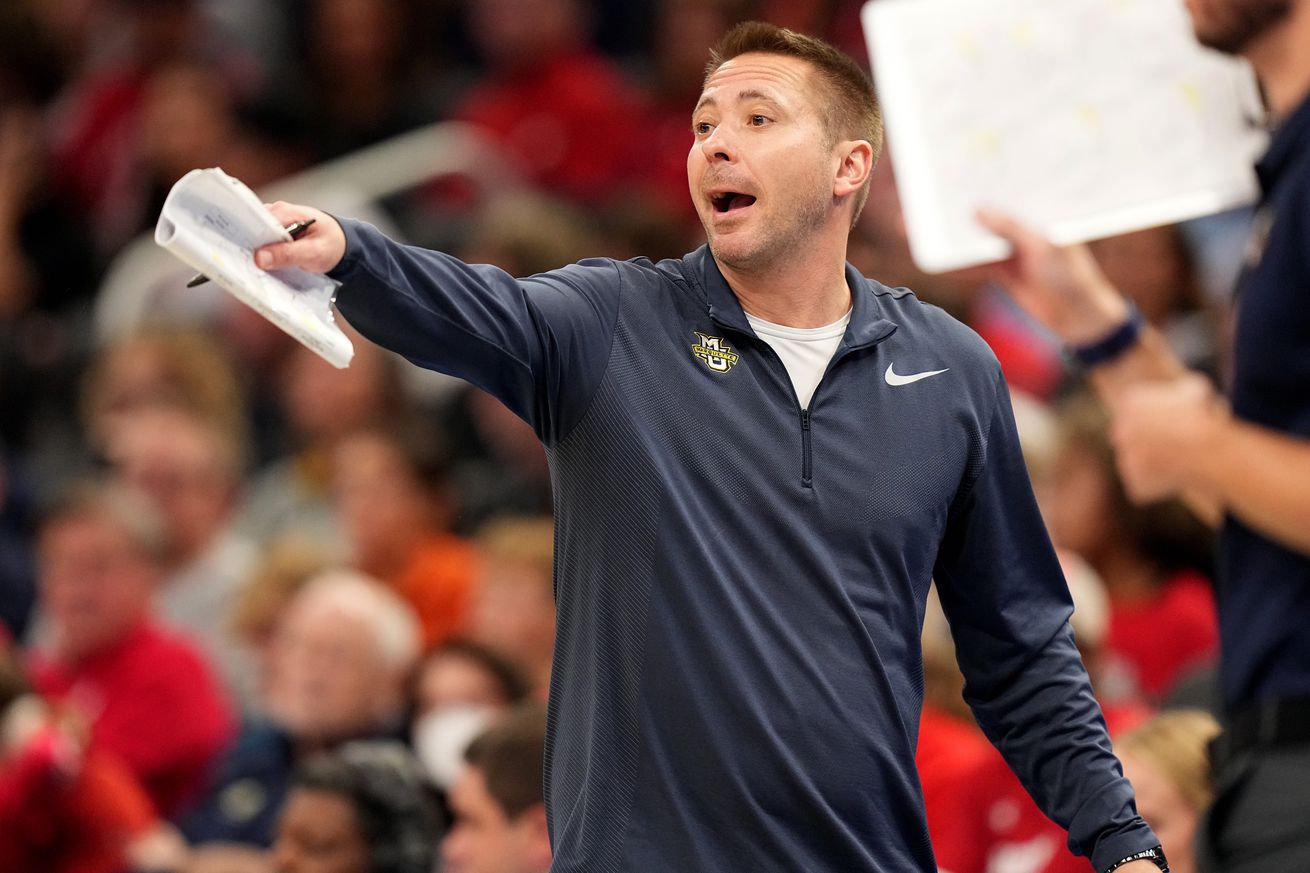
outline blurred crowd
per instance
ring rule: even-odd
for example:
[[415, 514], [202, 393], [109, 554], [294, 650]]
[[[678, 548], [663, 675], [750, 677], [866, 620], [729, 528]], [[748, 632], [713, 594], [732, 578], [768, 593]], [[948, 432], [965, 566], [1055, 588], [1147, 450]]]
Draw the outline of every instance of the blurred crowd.
[[[708, 48], [733, 23], [753, 16], [818, 35], [865, 60], [855, 0], [10, 0], [0, 7], [0, 870], [45, 873], [340, 871], [344, 873], [532, 873], [550, 868], [540, 777], [554, 630], [551, 481], [544, 453], [530, 429], [485, 393], [430, 377], [356, 336], [352, 366], [338, 371], [229, 298], [190, 308], [181, 281], [116, 332], [103, 331], [103, 283], [133, 239], [151, 230], [170, 185], [192, 168], [218, 166], [256, 188], [434, 122], [465, 121], [483, 137], [486, 165], [504, 167], [506, 183], [492, 191], [445, 173], [373, 205], [401, 237], [526, 275], [589, 256], [678, 256], [704, 241], [686, 192], [685, 155]], [[975, 274], [923, 275], [910, 261], [890, 154], [884, 157], [850, 249], [856, 267], [890, 285], [906, 285], [976, 328], [998, 353], [1013, 390], [1031, 474], [1076, 600], [1075, 632], [1139, 801], [1179, 873], [1189, 873], [1188, 834], [1209, 793], [1203, 746], [1214, 733], [1211, 667], [1215, 654], [1211, 532], [1179, 504], [1130, 505], [1116, 476], [1102, 412], [1053, 342]], [[952, 873], [1086, 871], [1024, 794], [964, 709], [946, 622], [930, 610], [924, 633], [926, 698], [919, 761], [938, 861]], [[1103, 267], [1191, 365], [1223, 378], [1231, 280], [1245, 218], [1230, 216], [1096, 242]]]

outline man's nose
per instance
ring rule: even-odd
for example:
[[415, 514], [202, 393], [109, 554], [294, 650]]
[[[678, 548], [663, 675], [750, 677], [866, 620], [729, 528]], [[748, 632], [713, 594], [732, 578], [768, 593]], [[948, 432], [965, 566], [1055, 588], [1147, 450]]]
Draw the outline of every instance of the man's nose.
[[708, 162], [734, 162], [737, 158], [737, 151], [734, 139], [730, 133], [726, 131], [724, 125], [719, 125], [707, 136], [702, 141], [702, 149]]

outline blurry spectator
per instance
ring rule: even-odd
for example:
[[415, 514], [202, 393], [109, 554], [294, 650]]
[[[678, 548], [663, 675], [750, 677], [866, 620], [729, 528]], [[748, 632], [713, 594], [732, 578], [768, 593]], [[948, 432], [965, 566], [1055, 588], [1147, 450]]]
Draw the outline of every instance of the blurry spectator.
[[453, 529], [462, 534], [471, 534], [491, 519], [501, 515], [530, 515], [548, 513], [552, 510], [550, 474], [544, 449], [530, 426], [498, 400], [480, 389], [468, 387], [454, 398], [442, 417], [450, 426], [452, 478], [456, 486], [460, 512]]
[[83, 319], [78, 309], [93, 293], [96, 271], [88, 231], [82, 218], [53, 195], [44, 163], [39, 113], [35, 104], [7, 99], [5, 77], [6, 47], [0, 39], [0, 442], [23, 454], [43, 447], [52, 440], [52, 430], [67, 429], [67, 406], [65, 400], [81, 360]]
[[964, 832], [960, 817], [972, 814], [961, 786], [981, 764], [995, 753], [963, 699], [964, 678], [956, 661], [954, 646], [937, 591], [933, 585], [927, 599], [921, 636], [922, 642], [924, 700], [920, 720], [915, 760], [922, 788], [930, 837], [939, 856], [947, 856], [959, 851], [948, 846], [956, 834]]
[[[711, 48], [730, 27], [743, 19], [746, 3], [741, 0], [665, 0], [657, 5], [653, 50], [646, 83], [644, 133], [648, 143], [648, 154], [639, 175], [644, 190], [664, 208], [683, 219], [695, 230], [700, 230], [694, 207], [686, 195], [687, 181], [686, 153], [693, 141], [689, 108], [695, 106], [700, 96], [705, 74], [705, 60]], [[653, 252], [642, 252], [654, 258]]]
[[[936, 820], [928, 820], [935, 853], [942, 869], [957, 873], [1087, 873], [1087, 860], [1073, 854], [1066, 845], [1067, 833], [1043, 814], [1002, 757], [989, 745], [984, 754], [956, 770], [954, 786], [940, 786]], [[1086, 666], [1112, 738], [1137, 726], [1148, 718], [1151, 712], [1133, 698], [1116, 699], [1105, 695], [1104, 652], [1110, 608], [1104, 585], [1087, 563], [1069, 552], [1059, 553], [1075, 609], [1070, 621], [1082, 660]]]
[[1160, 714], [1115, 741], [1115, 750], [1121, 761], [1125, 775], [1133, 785], [1139, 812], [1155, 830], [1168, 857], [1172, 873], [1196, 873], [1196, 838], [1202, 814], [1210, 806], [1214, 791], [1208, 755], [1208, 744], [1219, 734], [1219, 724], [1206, 712], [1179, 710]]
[[256, 679], [252, 652], [231, 632], [231, 620], [239, 588], [255, 566], [256, 552], [253, 544], [230, 528], [242, 480], [244, 449], [221, 427], [182, 407], [156, 406], [135, 411], [122, 419], [106, 446], [115, 477], [150, 500], [164, 523], [169, 547], [165, 559], [165, 577], [154, 602], [159, 616], [200, 645], [244, 708], [254, 703]]
[[1109, 281], [1137, 306], [1148, 321], [1162, 332], [1172, 349], [1189, 368], [1217, 375], [1217, 315], [1206, 310], [1192, 251], [1179, 225], [1167, 225], [1097, 240], [1088, 245]]
[[419, 667], [415, 683], [415, 709], [417, 717], [412, 729], [414, 747], [425, 768], [438, 787], [449, 790], [463, 768], [463, 754], [470, 740], [484, 729], [501, 710], [524, 699], [530, 687], [515, 665], [493, 649], [465, 640], [450, 640], [430, 652]]
[[131, 844], [153, 828], [156, 814], [148, 797], [122, 763], [106, 753], [86, 748], [84, 733], [74, 720], [62, 719], [31, 690], [17, 663], [6, 653], [0, 655], [0, 869], [10, 873], [121, 873]]
[[190, 644], [159, 628], [149, 609], [150, 600], [163, 574], [161, 563], [167, 547], [164, 530], [153, 508], [137, 495], [108, 487], [86, 486], [63, 501], [45, 519], [38, 538], [40, 604], [49, 622], [49, 642], [33, 655], [33, 677], [38, 690], [88, 720], [91, 750], [117, 754], [137, 777], [162, 816], [172, 816], [183, 810], [199, 789], [204, 774], [231, 735], [231, 715], [206, 662]]
[[1177, 501], [1140, 506], [1130, 503], [1115, 468], [1107, 431], [1108, 419], [1096, 401], [1082, 395], [1069, 401], [1059, 412], [1059, 445], [1048, 483], [1038, 483], [1037, 491], [1054, 543], [1082, 555], [1104, 580], [1112, 604], [1106, 650], [1128, 673], [1127, 679], [1152, 701], [1159, 701], [1185, 673], [1213, 659], [1217, 643], [1217, 623], [1210, 583], [1202, 571], [1210, 562], [1214, 535]]
[[135, 231], [143, 232], [153, 228], [168, 193], [176, 181], [192, 169], [219, 166], [256, 190], [305, 164], [305, 156], [297, 148], [299, 137], [279, 146], [267, 138], [266, 122], [277, 121], [242, 109], [237, 88], [225, 71], [215, 65], [193, 59], [172, 60], [151, 72], [142, 85], [135, 144], [139, 190]]
[[238, 378], [223, 348], [203, 332], [172, 327], [147, 327], [129, 337], [117, 341], [100, 350], [84, 377], [81, 412], [87, 440], [92, 450], [103, 455], [116, 427], [130, 414], [144, 407], [171, 405], [189, 409], [222, 431], [225, 439], [240, 447], [248, 441], [245, 400]]
[[455, 108], [455, 117], [478, 125], [492, 135], [529, 181], [578, 202], [596, 204], [615, 196], [628, 175], [644, 160], [648, 149], [639, 141], [638, 98], [617, 66], [587, 46], [585, 9], [579, 0], [479, 0], [469, 6], [471, 36], [487, 68], [486, 74]]
[[599, 242], [596, 228], [586, 212], [537, 191], [525, 190], [502, 194], [491, 199], [481, 210], [473, 235], [464, 248], [463, 257], [470, 263], [492, 264], [515, 276], [531, 275], [560, 267], [593, 255]]
[[472, 546], [448, 532], [454, 506], [445, 458], [434, 442], [409, 431], [405, 437], [380, 431], [362, 431], [344, 439], [334, 453], [334, 476], [338, 513], [355, 567], [387, 583], [415, 609], [421, 623], [423, 648], [430, 647], [462, 631], [468, 618], [476, 569], [476, 555]]
[[17, 640], [24, 638], [35, 600], [35, 574], [24, 514], [17, 498], [12, 465], [0, 446], [0, 648], [5, 638]]
[[51, 196], [46, 177], [39, 113], [34, 105], [8, 102], [0, 90], [0, 256], [0, 324], [11, 325], [30, 309], [55, 314], [74, 303], [86, 301], [93, 290], [95, 271], [83, 221]]
[[274, 863], [270, 853], [262, 849], [236, 844], [210, 844], [190, 850], [186, 862], [175, 873], [274, 873]]
[[426, 655], [418, 669], [415, 681], [415, 710], [421, 715], [456, 706], [474, 706], [500, 709], [518, 702], [527, 696], [530, 687], [515, 665], [492, 648], [466, 640], [454, 639], [439, 645]]
[[334, 565], [332, 559], [319, 548], [292, 537], [271, 542], [260, 557], [257, 565], [241, 587], [232, 613], [231, 630], [255, 655], [261, 696], [263, 694], [275, 648], [277, 628], [291, 603], [308, 582]]
[[272, 842], [277, 814], [282, 805], [294, 767], [312, 754], [358, 738], [403, 736], [409, 677], [419, 654], [419, 633], [416, 618], [407, 604], [380, 583], [350, 572], [330, 571], [312, 580], [293, 600], [278, 626], [263, 701], [269, 722], [247, 722], [235, 746], [221, 763], [204, 802], [182, 825], [192, 843], [219, 841], [268, 846]]
[[310, 760], [298, 769], [280, 821], [273, 853], [277, 873], [313, 873], [330, 870], [334, 873], [432, 873], [436, 865], [436, 853], [441, 834], [441, 824], [433, 792], [407, 749], [396, 743], [354, 742]]
[[291, 450], [259, 470], [251, 480], [238, 524], [239, 530], [264, 544], [283, 535], [294, 535], [333, 550], [339, 547], [341, 536], [331, 497], [334, 449], [342, 438], [363, 428], [389, 423], [404, 429], [406, 408], [395, 357], [347, 329], [354, 343], [355, 355], [349, 368], [338, 370], [308, 349], [296, 343], [283, 362], [279, 380], [281, 409], [285, 417]]
[[436, 120], [441, 96], [432, 73], [424, 4], [413, 0], [307, 0], [302, 6], [308, 19], [294, 31], [305, 41], [293, 55], [295, 64], [283, 70], [271, 96], [299, 114], [317, 161], [336, 157]]
[[99, 29], [89, 31], [101, 52], [96, 64], [86, 69], [62, 93], [53, 116], [53, 153], [57, 185], [93, 223], [101, 251], [109, 253], [127, 240], [141, 226], [144, 188], [140, 176], [138, 126], [147, 85], [152, 73], [171, 62], [200, 56], [204, 33], [198, 5], [194, 0], [107, 0], [102, 5], [106, 13]]
[[494, 520], [479, 533], [477, 540], [482, 566], [472, 612], [469, 636], [508, 657], [527, 678], [535, 692], [543, 698], [549, 689], [556, 621], [553, 581], [553, 520], [548, 517]]
[[547, 873], [551, 867], [552, 856], [543, 797], [543, 769], [545, 730], [545, 709], [536, 705], [525, 705], [503, 716], [489, 730], [474, 740], [465, 753], [466, 765], [448, 800], [455, 819], [440, 848], [445, 873]]

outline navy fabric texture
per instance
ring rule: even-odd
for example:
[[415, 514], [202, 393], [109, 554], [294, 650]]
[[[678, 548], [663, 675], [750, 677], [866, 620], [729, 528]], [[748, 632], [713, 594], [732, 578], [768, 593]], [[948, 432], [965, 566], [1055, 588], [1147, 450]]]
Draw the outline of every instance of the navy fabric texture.
[[[1303, 439], [1310, 439], [1310, 101], [1309, 97], [1281, 125], [1257, 170], [1264, 193], [1257, 226], [1269, 221], [1258, 262], [1250, 265], [1239, 284], [1231, 398], [1236, 417]], [[1266, 699], [1310, 694], [1310, 559], [1257, 533], [1234, 518], [1227, 519], [1221, 534], [1216, 588], [1221, 640], [1221, 682], [1226, 706], [1233, 711]]]
[[[929, 580], [935, 576], [959, 646], [967, 697], [985, 729], [1050, 816], [1070, 828], [1070, 845], [1102, 868], [1159, 842], [1136, 814], [1068, 627], [1071, 602], [1030, 490], [999, 364], [977, 335], [904, 289], [893, 290], [847, 270], [854, 306], [846, 335], [807, 409], [801, 409], [780, 358], [755, 335], [706, 248], [667, 262], [594, 260], [524, 279], [388, 240], [368, 225], [345, 220], [348, 253], [337, 269], [340, 312], [365, 335], [425, 366], [460, 376], [492, 392], [532, 425], [548, 449], [556, 498], [558, 632], [549, 712], [546, 787], [556, 871], [808, 871], [812, 873], [930, 873], [935, 870], [913, 758], [923, 689], [919, 635]], [[944, 372], [906, 384], [891, 384], [896, 375]]]

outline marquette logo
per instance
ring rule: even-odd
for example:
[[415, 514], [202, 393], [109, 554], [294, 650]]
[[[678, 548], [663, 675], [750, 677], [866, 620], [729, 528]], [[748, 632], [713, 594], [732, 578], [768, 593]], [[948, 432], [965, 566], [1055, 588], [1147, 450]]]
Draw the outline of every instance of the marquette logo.
[[699, 344], [691, 346], [695, 356], [700, 359], [713, 371], [726, 374], [741, 358], [727, 343], [723, 338], [706, 335], [696, 330], [696, 335], [699, 339]]

